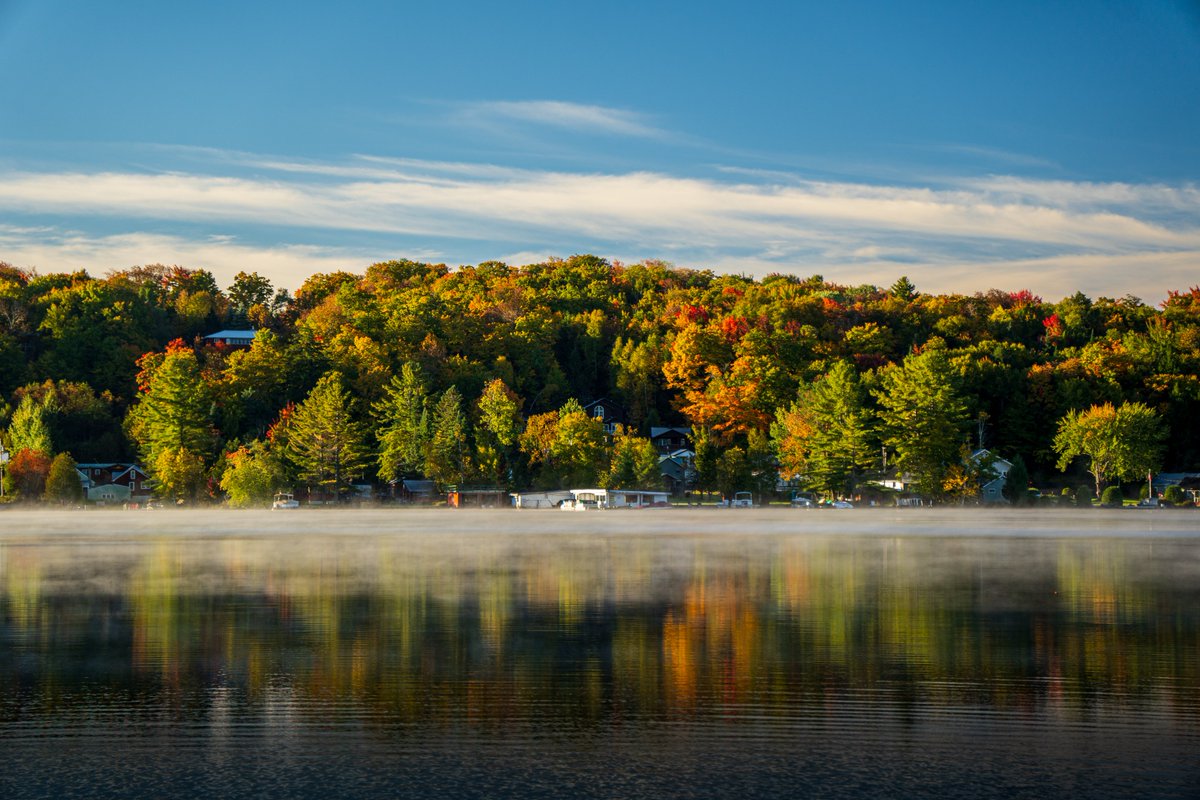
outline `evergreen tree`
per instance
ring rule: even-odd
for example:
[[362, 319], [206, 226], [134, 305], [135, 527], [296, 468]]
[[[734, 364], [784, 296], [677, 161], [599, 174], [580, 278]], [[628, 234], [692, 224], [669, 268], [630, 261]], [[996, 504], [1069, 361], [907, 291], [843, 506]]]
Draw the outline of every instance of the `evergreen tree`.
[[399, 376], [394, 376], [386, 388], [386, 396], [374, 406], [380, 427], [379, 475], [382, 480], [396, 480], [406, 475], [423, 472], [426, 464], [426, 449], [429, 437], [427, 417], [428, 393], [418, 367], [414, 362], [405, 362]]
[[1021, 456], [1017, 455], [1013, 457], [1012, 465], [1007, 474], [1003, 491], [1004, 496], [1015, 506], [1027, 505], [1029, 500], [1028, 486], [1029, 482], [1029, 473]]
[[64, 452], [55, 456], [50, 465], [46, 480], [44, 495], [47, 501], [60, 504], [70, 504], [80, 502], [83, 498], [83, 489], [75, 460], [68, 453]]
[[9, 448], [14, 454], [27, 449], [49, 455], [53, 450], [48, 426], [45, 419], [44, 408], [31, 394], [25, 394], [12, 415], [8, 431], [9, 441]]
[[859, 476], [875, 462], [876, 452], [873, 442], [873, 417], [865, 403], [865, 395], [854, 369], [848, 362], [838, 362], [828, 373], [800, 391], [797, 401], [785, 412], [781, 410], [772, 426], [772, 437], [781, 464], [789, 474], [803, 474], [811, 486], [832, 495], [853, 493]]
[[944, 353], [939, 350], [929, 350], [906, 357], [903, 363], [881, 372], [881, 388], [874, 393], [880, 404], [884, 443], [896, 453], [896, 466], [913, 474], [919, 490], [924, 494], [936, 497], [942, 495], [950, 466], [957, 463], [967, 416], [966, 406], [953, 385], [951, 370]]
[[[173, 477], [157, 473], [159, 457], [164, 451], [184, 451], [196, 455], [202, 462], [209, 453], [214, 439], [211, 419], [212, 401], [194, 352], [181, 341], [177, 340], [169, 345], [165, 354], [152, 354], [142, 359], [142, 373], [138, 382], [144, 387], [139, 393], [139, 400], [130, 413], [128, 427], [153, 478], [159, 481], [174, 484], [179, 483]], [[180, 463], [177, 457], [162, 460], [163, 464]]]
[[889, 293], [892, 297], [903, 300], [910, 301], [914, 300], [918, 294], [915, 285], [911, 282], [907, 276], [901, 276], [890, 288]]
[[291, 458], [303, 480], [331, 490], [338, 499], [352, 476], [360, 474], [368, 464], [369, 454], [362, 425], [355, 420], [352, 399], [345, 388], [341, 373], [331, 372], [321, 378], [305, 400], [291, 416], [287, 439]]
[[468, 465], [467, 450], [467, 422], [462, 407], [462, 398], [456, 387], [452, 385], [440, 397], [435, 407], [427, 452], [427, 475], [442, 484], [459, 483], [465, 479]]

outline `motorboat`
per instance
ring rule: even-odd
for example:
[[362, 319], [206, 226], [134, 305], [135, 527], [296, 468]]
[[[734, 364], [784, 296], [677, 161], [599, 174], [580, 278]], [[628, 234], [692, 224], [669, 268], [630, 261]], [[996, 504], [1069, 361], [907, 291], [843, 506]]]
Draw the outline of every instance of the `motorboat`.
[[272, 505], [272, 510], [287, 510], [298, 509], [300, 506], [299, 502], [295, 499], [292, 493], [280, 492], [275, 495]]

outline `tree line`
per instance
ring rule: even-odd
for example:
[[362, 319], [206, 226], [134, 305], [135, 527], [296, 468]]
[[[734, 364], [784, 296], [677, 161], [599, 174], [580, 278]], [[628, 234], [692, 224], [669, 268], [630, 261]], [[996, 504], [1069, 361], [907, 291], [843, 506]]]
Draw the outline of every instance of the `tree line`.
[[[166, 498], [257, 503], [280, 487], [309, 487], [340, 495], [350, 483], [426, 478], [445, 484], [486, 483], [513, 488], [595, 485], [653, 488], [660, 475], [650, 427], [673, 424], [692, 428], [696, 489], [770, 491], [779, 475], [829, 495], [846, 494], [887, 467], [911, 475], [922, 493], [935, 498], [971, 496], [988, 466], [966, 456], [980, 446], [1018, 462], [1037, 485], [1102, 486], [1163, 467], [1185, 470], [1200, 462], [1200, 288], [1174, 292], [1157, 308], [1132, 297], [1091, 299], [1081, 293], [1050, 303], [1024, 290], [925, 295], [905, 277], [888, 287], [839, 285], [817, 276], [770, 275], [760, 280], [650, 261], [628, 265], [584, 255], [518, 267], [496, 262], [458, 267], [401, 260], [373, 264], [364, 271], [314, 274], [293, 295], [256, 274], [242, 272], [223, 290], [208, 271], [150, 264], [94, 277], [85, 272], [41, 275], [0, 263], [0, 416], [9, 453], [6, 496], [68, 498], [68, 463], [140, 460]], [[623, 426], [611, 436], [583, 406], [602, 397], [622, 406]], [[248, 349], [206, 344], [202, 336], [230, 326], [257, 330]]]

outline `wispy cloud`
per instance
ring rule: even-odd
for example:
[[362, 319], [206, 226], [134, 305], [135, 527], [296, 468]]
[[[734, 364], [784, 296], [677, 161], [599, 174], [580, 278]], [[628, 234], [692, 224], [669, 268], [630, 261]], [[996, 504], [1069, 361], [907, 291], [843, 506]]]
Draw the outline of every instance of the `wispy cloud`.
[[[755, 272], [797, 270], [891, 281], [900, 271], [938, 281], [927, 288], [974, 289], [1027, 277], [1029, 287], [1050, 294], [1060, 287], [1100, 293], [1162, 294], [1188, 280], [1179, 269], [1200, 251], [1200, 192], [1192, 186], [1043, 181], [1014, 177], [972, 178], [921, 187], [810, 180], [786, 173], [720, 173], [708, 179], [655, 172], [583, 173], [362, 156], [338, 164], [242, 155], [214, 160], [208, 173], [62, 172], [0, 172], [0, 210], [38, 220], [103, 219], [130, 229], [150, 221], [204, 226], [206, 230], [267, 226], [276, 238], [344, 241], [348, 236], [395, 242], [387, 256], [414, 255], [416, 246], [459, 255], [463, 262], [514, 251], [528, 253], [596, 251], [618, 257], [663, 257], [686, 263]], [[94, 246], [105, 264], [126, 253], [133, 263], [167, 260], [154, 246], [182, 253], [182, 238], [152, 239], [102, 240]], [[24, 234], [21, 252], [54, 269], [84, 243], [49, 237], [40, 251], [35, 233]], [[273, 248], [240, 239], [242, 247], [272, 250], [308, 266], [338, 260], [331, 251]], [[221, 244], [200, 242], [189, 252], [211, 264]], [[4, 237], [0, 236], [0, 257], [18, 263]], [[1058, 277], [1067, 275], [1078, 282], [1068, 287]]]
[[360, 270], [363, 264], [383, 259], [384, 254], [367, 251], [298, 244], [253, 245], [228, 236], [207, 236], [198, 238], [137, 232], [95, 236], [81, 232], [47, 227], [20, 227], [0, 226], [0, 259], [45, 273], [85, 269], [95, 275], [140, 264], [155, 263], [176, 264], [211, 270], [222, 285], [229, 285], [238, 271], [255, 271], [272, 279], [278, 287], [295, 288], [312, 273], [342, 270]]
[[466, 104], [460, 107], [460, 118], [483, 124], [501, 122], [545, 126], [584, 133], [659, 139], [671, 137], [668, 132], [651, 124], [645, 115], [627, 110], [603, 106], [551, 100], [531, 100], [527, 101], [485, 101]]

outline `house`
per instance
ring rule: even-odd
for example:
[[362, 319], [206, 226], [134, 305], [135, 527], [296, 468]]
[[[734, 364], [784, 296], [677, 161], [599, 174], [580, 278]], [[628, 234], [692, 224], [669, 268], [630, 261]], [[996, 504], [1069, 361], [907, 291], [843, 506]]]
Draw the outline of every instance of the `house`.
[[692, 432], [690, 427], [663, 427], [655, 426], [650, 428], [650, 439], [661, 455], [667, 455], [682, 450], [693, 450], [694, 446], [691, 439]]
[[610, 436], [615, 434], [617, 425], [624, 425], [626, 420], [623, 409], [615, 403], [604, 397], [582, 406], [585, 412], [596, 419], [601, 423], [606, 434]]
[[680, 494], [691, 488], [695, 482], [695, 453], [690, 450], [681, 449], [659, 457], [659, 469], [664, 485], [671, 494]]
[[256, 335], [256, 331], [252, 329], [245, 330], [233, 329], [226, 329], [203, 337], [206, 344], [211, 344], [226, 347], [248, 348], [252, 345]]
[[141, 502], [149, 499], [151, 495], [148, 474], [137, 464], [114, 462], [103, 462], [101, 463], [80, 463], [75, 466], [88, 501], [103, 503]]
[[1001, 503], [1008, 502], [1004, 496], [1003, 490], [1007, 480], [1007, 476], [1012, 467], [1012, 463], [991, 453], [985, 449], [980, 449], [973, 452], [968, 458], [969, 465], [978, 468], [986, 468], [992, 477], [985, 475], [981, 476], [979, 498], [982, 503]]

